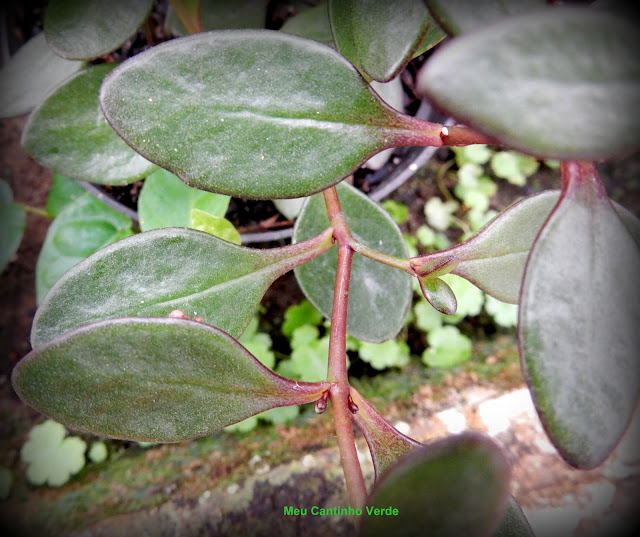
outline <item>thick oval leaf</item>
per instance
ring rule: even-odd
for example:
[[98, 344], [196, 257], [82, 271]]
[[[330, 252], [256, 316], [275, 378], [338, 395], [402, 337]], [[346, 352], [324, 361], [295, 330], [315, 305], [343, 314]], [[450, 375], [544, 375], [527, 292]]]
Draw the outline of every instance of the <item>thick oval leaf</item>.
[[262, 250], [240, 247], [203, 232], [180, 228], [164, 228], [143, 233], [120, 241], [102, 249], [67, 272], [48, 293], [35, 315], [31, 337], [32, 345], [36, 347], [69, 330], [101, 319], [130, 316], [163, 317], [177, 308], [190, 317], [199, 317], [236, 337], [240, 335], [252, 317], [266, 289], [278, 276], [331, 247], [332, 229], [306, 243], [268, 250]]
[[431, 142], [441, 146], [438, 127], [391, 110], [381, 102], [352, 66], [339, 54], [325, 45], [281, 32], [239, 30], [209, 32], [170, 41], [129, 59], [106, 78], [101, 91], [101, 100], [107, 119], [118, 133], [142, 155], [179, 176], [187, 184], [203, 189], [241, 197], [266, 199], [300, 197], [317, 192], [337, 182], [356, 168], [370, 155], [387, 147]]
[[191, 213], [192, 209], [198, 209], [214, 216], [220, 217], [224, 216], [229, 204], [230, 198], [224, 195], [211, 193], [189, 187], [168, 171], [159, 169], [145, 179], [137, 204], [141, 230], [145, 231], [165, 227], [190, 227]]
[[640, 331], [640, 288], [636, 279], [640, 269], [640, 249], [610, 203], [590, 164], [570, 163], [563, 166], [563, 174], [567, 176], [562, 197], [540, 232], [532, 248], [522, 284], [518, 331], [523, 369], [537, 410], [550, 438], [562, 456], [573, 466], [591, 469], [601, 463], [613, 449], [626, 428], [640, 391]]
[[49, 92], [69, 76], [78, 71], [84, 66], [84, 62], [66, 60], [53, 53], [46, 43], [44, 34], [40, 33], [22, 46], [18, 51], [0, 71], [0, 117], [10, 117], [26, 114], [42, 102]]
[[499, 523], [509, 497], [510, 469], [498, 445], [487, 437], [470, 432], [434, 442], [421, 448], [415, 449], [392, 467], [375, 486], [366, 505], [378, 508], [396, 508], [399, 512], [394, 516], [368, 516], [362, 519], [361, 536], [366, 537], [398, 535], [399, 527], [403, 536], [422, 536], [426, 534], [435, 537], [470, 536], [476, 537], [489, 536]]
[[349, 61], [370, 78], [381, 81], [387, 81], [397, 76], [412, 58], [432, 22], [430, 15], [423, 0], [378, 0], [374, 2], [366, 0], [329, 0], [329, 14], [336, 47]]
[[546, 6], [545, 0], [520, 0], [516, 2], [509, 0], [425, 0], [427, 7], [439, 24], [449, 35], [455, 35], [481, 27], [501, 17], [524, 12]]
[[503, 517], [497, 528], [492, 535], [492, 537], [535, 537], [532, 529], [521, 508], [512, 495], [508, 501], [506, 509]]
[[156, 442], [174, 442], [209, 434], [267, 409], [315, 401], [329, 387], [329, 383], [307, 383], [288, 380], [270, 371], [229, 335], [218, 329], [191, 320], [123, 318], [94, 323], [69, 332], [32, 351], [15, 367], [12, 378], [14, 388], [23, 401], [56, 420], [72, 428], [107, 437]]
[[22, 142], [25, 148], [39, 163], [55, 172], [73, 178], [101, 184], [120, 185], [131, 183], [149, 174], [155, 167], [125, 144], [111, 128], [104, 118], [98, 100], [99, 89], [104, 76], [113, 68], [114, 64], [101, 64], [86, 69], [68, 79], [66, 83], [55, 90], [31, 115], [23, 133]]
[[13, 202], [13, 194], [9, 185], [5, 181], [0, 179], [0, 273], [4, 270], [11, 260], [13, 256], [19, 248], [26, 225], [26, 215], [24, 209]]
[[[408, 313], [412, 296], [412, 283], [409, 275], [397, 269], [356, 254], [353, 259], [349, 292], [347, 331], [352, 337], [374, 343], [378, 343], [395, 337], [402, 327]], [[406, 244], [399, 229], [386, 211], [350, 185], [342, 183], [336, 187], [347, 222], [355, 238], [365, 245], [393, 256], [407, 258], [408, 254]], [[297, 279], [305, 295], [326, 318], [331, 317], [338, 250], [334, 249], [295, 270]], [[313, 236], [329, 225], [323, 195], [316, 195], [307, 200], [296, 223], [292, 240], [299, 242]]]
[[86, 193], [65, 207], [49, 227], [36, 264], [36, 299], [39, 304], [54, 284], [66, 271], [101, 248], [133, 233], [131, 219], [101, 202], [89, 193]]
[[430, 58], [420, 76], [419, 87], [437, 106], [495, 139], [524, 152], [538, 156], [571, 160], [598, 160], [629, 152], [640, 146], [640, 123], [631, 111], [640, 109], [640, 53], [637, 36], [640, 31], [637, 21], [611, 12], [583, 7], [548, 7], [534, 13], [525, 13], [500, 20], [481, 29], [455, 38]]
[[[560, 194], [560, 190], [550, 190], [517, 201], [502, 212], [466, 241], [448, 249], [412, 259], [412, 263], [418, 273], [433, 277], [451, 272], [465, 278], [490, 295], [504, 302], [517, 304], [523, 275], [530, 249], [541, 227], [558, 201]], [[638, 245], [640, 246], [640, 222], [633, 214], [614, 201], [613, 206]]]
[[366, 439], [373, 461], [376, 479], [380, 478], [384, 472], [394, 465], [398, 460], [411, 451], [422, 446], [422, 444], [403, 434], [388, 423], [365, 398], [360, 395], [352, 386], [350, 392], [352, 399], [359, 409], [353, 416], [354, 420]]
[[68, 59], [93, 59], [115, 50], [139, 28], [150, 11], [154, 0], [112, 0], [108, 2], [97, 0], [51, 0], [46, 11], [44, 23], [44, 31], [48, 44], [58, 55]]

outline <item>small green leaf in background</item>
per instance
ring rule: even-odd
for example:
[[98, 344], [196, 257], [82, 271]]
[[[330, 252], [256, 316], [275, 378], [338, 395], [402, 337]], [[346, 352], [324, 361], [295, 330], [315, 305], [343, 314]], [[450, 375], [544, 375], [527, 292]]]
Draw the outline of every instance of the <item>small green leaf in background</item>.
[[444, 202], [439, 198], [433, 197], [426, 202], [424, 209], [424, 213], [427, 219], [428, 224], [433, 228], [439, 231], [445, 231], [450, 227], [453, 221], [453, 214], [458, 210], [459, 206], [458, 202], [451, 200]]
[[518, 305], [505, 303], [487, 295], [484, 306], [486, 311], [492, 316], [495, 323], [502, 327], [513, 327], [517, 325], [518, 313]]
[[637, 402], [640, 389], [640, 330], [640, 287], [636, 278], [640, 271], [640, 250], [633, 236], [608, 198], [592, 163], [568, 162], [562, 164], [563, 189], [560, 200], [540, 230], [531, 249], [522, 285], [519, 314], [518, 332], [523, 371], [545, 430], [563, 458], [577, 468], [590, 469], [600, 465], [614, 448], [626, 429]]
[[188, 186], [173, 174], [165, 170], [159, 169], [145, 179], [138, 201], [137, 207], [140, 220], [140, 227], [142, 231], [166, 227], [190, 227], [192, 210], [197, 209], [216, 217], [224, 217], [230, 201], [229, 196], [207, 192]]
[[[412, 294], [412, 279], [407, 273], [356, 254], [353, 259], [350, 284], [347, 329], [348, 334], [360, 340], [378, 343], [395, 337], [402, 327], [410, 309]], [[348, 224], [358, 242], [389, 255], [406, 259], [408, 255], [406, 244], [398, 227], [386, 211], [355, 188], [345, 183], [340, 183], [336, 189]], [[305, 295], [327, 319], [331, 317], [337, 258], [337, 248], [332, 250], [295, 269], [296, 277]], [[294, 241], [297, 242], [311, 236], [328, 227], [329, 222], [323, 196], [319, 194], [308, 199], [294, 227]]]
[[10, 470], [4, 466], [0, 466], [0, 499], [7, 499], [11, 491], [13, 480], [13, 476]]
[[240, 234], [231, 222], [225, 218], [214, 216], [206, 212], [199, 209], [192, 209], [189, 227], [193, 229], [205, 232], [234, 244], [240, 245], [242, 243]]
[[328, 362], [329, 336], [321, 337], [317, 326], [305, 325], [294, 329], [290, 343], [292, 351], [289, 359], [281, 361], [278, 365], [277, 372], [289, 378], [303, 380], [307, 382], [318, 382], [326, 379]]
[[328, 382], [308, 383], [286, 379], [270, 371], [227, 333], [200, 322], [175, 318], [117, 318], [90, 324], [68, 332], [33, 350], [15, 366], [12, 376], [13, 387], [24, 402], [70, 427], [102, 436], [140, 441], [173, 442], [204, 436], [270, 408], [314, 402], [329, 388]]
[[457, 327], [453, 326], [444, 326], [439, 328], [434, 329], [427, 334], [427, 341], [429, 346], [422, 354], [422, 360], [427, 366], [437, 368], [456, 366], [470, 359], [472, 355], [472, 341], [466, 336], [461, 333]]
[[293, 333], [296, 328], [306, 325], [316, 326], [322, 324], [323, 316], [308, 300], [303, 300], [298, 304], [290, 306], [285, 310], [284, 317], [284, 321], [281, 328], [282, 332], [286, 337], [291, 338]]
[[47, 94], [66, 79], [84, 66], [84, 62], [66, 60], [54, 54], [46, 43], [44, 34], [41, 33], [31, 39], [18, 50], [3, 67], [0, 73], [0, 118], [11, 117], [27, 114], [43, 101]]
[[100, 184], [119, 185], [129, 184], [150, 174], [156, 168], [132, 149], [117, 135], [105, 120], [98, 101], [99, 88], [105, 75], [114, 68], [116, 64], [101, 64], [86, 68], [69, 78], [43, 101], [31, 114], [22, 134], [22, 143], [28, 153], [40, 163], [54, 172], [71, 178]]
[[69, 330], [97, 320], [125, 316], [165, 317], [178, 308], [188, 317], [202, 317], [204, 321], [238, 337], [251, 320], [262, 297], [271, 283], [278, 277], [331, 247], [332, 229], [328, 230], [307, 242], [270, 249], [245, 248], [219, 239], [206, 233], [184, 228], [162, 228], [141, 233], [107, 246], [77, 265], [63, 276], [40, 305], [35, 317], [31, 336], [34, 347]]
[[382, 206], [390, 215], [393, 219], [396, 224], [401, 225], [406, 222], [409, 216], [409, 208], [404, 204], [389, 199], [382, 202]]
[[403, 340], [393, 339], [380, 343], [376, 343], [360, 342], [358, 349], [358, 353], [360, 358], [371, 365], [374, 369], [383, 370], [392, 367], [401, 368], [407, 365], [410, 360], [410, 351], [409, 347]]
[[264, 28], [266, 23], [267, 7], [269, 0], [234, 0], [233, 2], [216, 0], [201, 0], [200, 5], [200, 14], [202, 27], [203, 31], [231, 29], [235, 29]]
[[49, 46], [60, 56], [70, 59], [93, 59], [113, 51], [135, 33], [150, 12], [153, 0], [112, 0], [108, 2], [97, 0], [51, 0], [46, 10], [44, 22], [44, 32]]
[[13, 202], [13, 195], [10, 185], [5, 181], [0, 178], [0, 273], [5, 269], [19, 248], [26, 225], [26, 215], [23, 209], [18, 205]]
[[390, 535], [442, 537], [488, 537], [498, 525], [503, 516], [510, 494], [510, 469], [501, 448], [490, 438], [472, 433], [466, 433], [433, 442], [412, 450], [384, 473], [374, 486], [366, 505], [383, 509], [391, 507], [399, 509], [396, 516], [362, 516], [361, 537], [386, 537]]
[[422, 41], [432, 21], [428, 11], [422, 0], [380, 0], [373, 2], [362, 0], [329, 0], [329, 13], [336, 49], [370, 79], [381, 81], [387, 81], [397, 76], [400, 72], [413, 57], [419, 47], [426, 48]]
[[517, 186], [524, 186], [526, 183], [526, 178], [535, 173], [539, 167], [539, 162], [534, 158], [511, 151], [499, 151], [492, 156], [491, 163], [491, 168], [497, 177], [506, 179], [508, 182]]
[[493, 0], [426, 0], [425, 2], [431, 13], [439, 23], [451, 36], [485, 26], [495, 20], [508, 15], [520, 13], [539, 8], [545, 5], [545, 0], [521, 0], [515, 1]]
[[54, 218], [58, 216], [66, 206], [73, 202], [79, 197], [87, 195], [87, 191], [75, 180], [57, 174], [53, 174], [52, 185], [48, 193], [45, 208], [48, 215]]
[[100, 98], [105, 115], [112, 126], [140, 154], [174, 173], [189, 185], [206, 190], [252, 199], [273, 199], [303, 197], [320, 191], [340, 181], [377, 151], [398, 145], [429, 143], [440, 144], [439, 129], [431, 124], [399, 113], [386, 106], [346, 59], [327, 45], [281, 32], [262, 30], [238, 30], [205, 32], [169, 41], [128, 59], [104, 80]]
[[432, 248], [436, 250], [444, 250], [450, 246], [450, 241], [443, 233], [437, 232], [428, 227], [423, 225], [416, 230], [416, 237], [421, 245], [423, 246]]
[[106, 205], [90, 194], [86, 192], [64, 207], [49, 228], [36, 263], [36, 293], [37, 303], [41, 302], [48, 291], [66, 271], [101, 248], [118, 240], [133, 234], [131, 219]]
[[265, 366], [270, 369], [273, 369], [276, 361], [274, 352], [271, 350], [272, 346], [272, 339], [268, 333], [258, 331], [258, 317], [254, 316], [238, 341]]
[[632, 152], [640, 146], [640, 124], [634, 114], [627, 111], [640, 109], [640, 81], [638, 35], [640, 28], [638, 19], [583, 5], [579, 6], [546, 6], [536, 11], [514, 15], [474, 31], [457, 36], [439, 48], [429, 59], [419, 76], [418, 86], [425, 96], [440, 109], [502, 143], [515, 149], [538, 157], [571, 160], [601, 160]]
[[87, 454], [88, 458], [94, 463], [100, 463], [105, 461], [108, 457], [108, 449], [105, 443], [101, 441], [93, 442]]
[[468, 163], [479, 165], [483, 165], [490, 161], [493, 151], [485, 144], [473, 144], [467, 146], [449, 148], [454, 152], [456, 164], [459, 168]]
[[324, 0], [316, 5], [302, 11], [287, 19], [280, 29], [283, 32], [314, 40], [334, 47], [334, 41], [329, 18], [328, 9], [328, 2]]
[[415, 323], [418, 328], [425, 332], [429, 332], [433, 330], [441, 327], [443, 323], [442, 318], [442, 314], [425, 301], [420, 301], [414, 305], [413, 311], [415, 315]]
[[471, 163], [465, 163], [458, 171], [458, 180], [454, 190], [455, 195], [463, 201], [466, 206], [477, 211], [483, 212], [488, 210], [490, 202], [490, 198], [497, 192], [497, 185], [488, 177], [484, 174], [484, 170], [480, 165]]
[[84, 467], [85, 459], [86, 443], [78, 437], [66, 437], [66, 431], [64, 426], [52, 420], [48, 420], [32, 428], [27, 441], [22, 447], [20, 451], [21, 460], [28, 465], [26, 476], [29, 482], [35, 485], [42, 485], [46, 483], [51, 486], [56, 487], [64, 485], [70, 478]]

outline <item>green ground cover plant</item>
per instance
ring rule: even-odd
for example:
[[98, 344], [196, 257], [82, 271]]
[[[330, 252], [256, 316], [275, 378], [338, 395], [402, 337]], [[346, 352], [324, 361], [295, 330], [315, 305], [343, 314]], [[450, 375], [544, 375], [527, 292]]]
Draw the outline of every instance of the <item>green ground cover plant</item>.
[[[192, 188], [225, 196], [256, 199], [307, 198], [296, 221], [291, 244], [277, 248], [251, 249], [197, 230], [211, 225], [203, 198], [189, 198], [189, 229], [184, 218], [129, 236], [126, 224], [103, 236], [105, 245], [64, 273], [43, 296], [32, 327], [32, 350], [14, 369], [12, 384], [23, 401], [72, 429], [141, 442], [173, 442], [203, 436], [275, 408], [314, 403], [317, 414], [331, 409], [351, 510], [359, 513], [359, 534], [445, 535], [531, 535], [528, 524], [510, 492], [510, 468], [498, 443], [484, 436], [467, 433], [423, 445], [398, 431], [350, 384], [347, 369], [348, 335], [361, 341], [360, 353], [376, 364], [384, 357], [367, 350], [366, 344], [392, 344], [411, 310], [414, 280], [430, 306], [447, 316], [457, 314], [456, 278], [463, 278], [494, 299], [519, 306], [518, 333], [522, 369], [547, 435], [562, 457], [575, 468], [596, 468], [612, 452], [631, 419], [640, 386], [640, 350], [639, 227], [636, 217], [608, 198], [594, 163], [633, 152], [640, 146], [638, 22], [626, 9], [607, 2], [563, 7], [532, 1], [505, 6], [503, 2], [330, 1], [310, 15], [321, 41], [273, 30], [216, 30], [211, 26], [212, 2], [170, 2], [185, 36], [152, 46], [118, 65], [109, 62], [84, 64], [33, 106], [23, 137], [24, 147], [41, 163], [66, 178], [118, 185], [170, 172]], [[412, 256], [397, 223], [386, 211], [343, 180], [371, 156], [385, 149], [403, 146], [461, 147], [480, 144], [501, 148], [490, 160], [495, 174], [520, 183], [533, 163], [509, 151], [560, 161], [561, 188], [530, 196], [514, 203], [458, 245]], [[326, 342], [307, 329], [296, 337], [321, 342], [328, 361], [320, 379], [296, 380], [293, 366], [283, 376], [269, 367], [265, 341], [254, 332], [242, 339], [268, 286], [291, 269], [310, 303], [331, 323]], [[102, 2], [51, 1], [45, 19], [45, 44], [69, 62], [87, 62], [114, 51], [144, 20], [152, 1], [110, 3], [108, 15], [101, 11]], [[395, 78], [412, 58], [430, 50], [417, 81], [423, 96], [457, 121], [446, 126], [402, 114], [383, 102], [370, 84]], [[448, 325], [431, 330], [426, 363], [440, 364], [469, 352], [469, 344]], [[482, 213], [491, 184], [469, 162], [456, 196]], [[354, 422], [367, 441], [375, 467], [376, 485], [366, 489], [354, 441]], [[427, 202], [427, 218], [436, 231], [448, 228], [454, 205], [435, 198]], [[368, 516], [375, 509], [398, 509], [392, 516]], [[477, 147], [475, 159], [485, 159], [487, 148]], [[13, 207], [11, 197], [3, 193], [3, 204]], [[173, 186], [160, 186], [159, 197]]]

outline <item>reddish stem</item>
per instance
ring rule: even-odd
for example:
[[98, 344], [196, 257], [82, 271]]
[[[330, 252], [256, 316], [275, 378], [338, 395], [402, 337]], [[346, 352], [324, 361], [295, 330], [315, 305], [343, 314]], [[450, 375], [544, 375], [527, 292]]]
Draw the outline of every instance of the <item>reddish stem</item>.
[[365, 504], [367, 493], [355, 445], [351, 411], [349, 406], [350, 388], [348, 380], [346, 361], [346, 333], [348, 302], [348, 295], [352, 262], [354, 252], [350, 245], [351, 235], [339, 202], [336, 190], [332, 187], [324, 191], [325, 202], [331, 224], [334, 229], [334, 238], [338, 243], [338, 257], [331, 322], [327, 379], [333, 383], [329, 391], [341, 460], [350, 502], [353, 508], [362, 508]]

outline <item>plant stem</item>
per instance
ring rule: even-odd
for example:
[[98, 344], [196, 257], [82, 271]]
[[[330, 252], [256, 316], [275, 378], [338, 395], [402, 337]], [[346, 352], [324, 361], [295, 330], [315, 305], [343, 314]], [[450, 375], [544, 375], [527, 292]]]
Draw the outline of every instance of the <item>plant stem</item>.
[[476, 144], [486, 144], [499, 145], [496, 141], [481, 133], [480, 133], [469, 127], [461, 125], [455, 125], [443, 127], [440, 135], [443, 145], [452, 146], [464, 146]]
[[51, 219], [51, 215], [48, 214], [46, 210], [28, 205], [21, 203], [16, 202], [16, 205], [20, 206], [25, 212], [50, 219]]
[[346, 361], [346, 333], [348, 302], [348, 295], [352, 262], [354, 252], [350, 244], [352, 237], [340, 205], [336, 190], [332, 187], [324, 191], [325, 202], [331, 224], [334, 229], [334, 238], [338, 243], [338, 257], [331, 322], [327, 380], [334, 383], [329, 392], [343, 470], [350, 502], [353, 508], [362, 508], [365, 504], [367, 493], [355, 444], [351, 412], [348, 405], [350, 389], [348, 379]]

